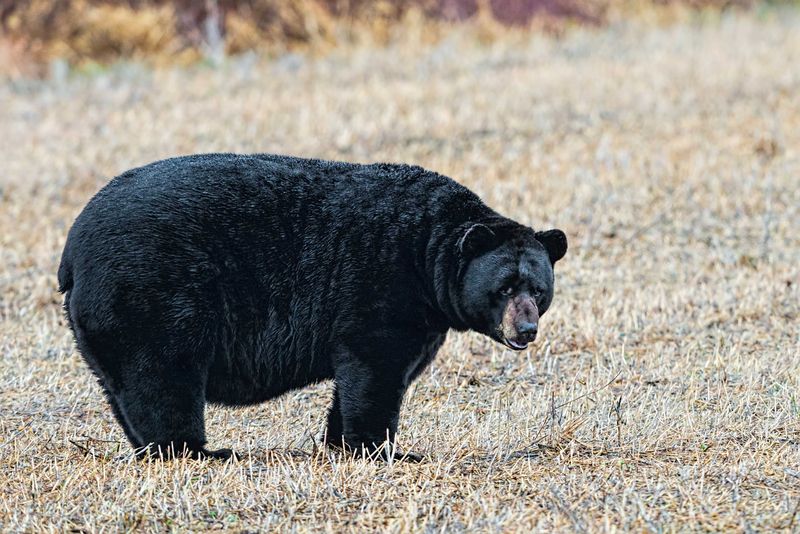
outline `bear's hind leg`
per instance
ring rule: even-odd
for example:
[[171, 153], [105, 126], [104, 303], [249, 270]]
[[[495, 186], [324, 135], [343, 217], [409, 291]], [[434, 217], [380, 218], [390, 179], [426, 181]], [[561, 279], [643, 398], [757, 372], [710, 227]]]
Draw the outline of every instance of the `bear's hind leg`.
[[138, 449], [144, 446], [139, 437], [134, 433], [126, 419], [114, 395], [108, 389], [103, 386], [106, 398], [112, 410], [113, 415], [122, 428], [128, 440], [135, 449]]
[[[205, 398], [205, 372], [196, 366], [175, 364], [175, 358], [170, 358], [172, 365], [159, 364], [159, 357], [136, 358], [140, 364], [125, 373], [123, 386], [115, 396], [120, 411], [135, 435], [139, 437], [141, 445], [138, 453], [141, 458], [158, 457], [169, 459], [183, 456], [196, 459], [209, 458], [226, 459], [235, 456], [229, 448], [212, 451], [205, 449], [206, 442], [204, 418]], [[190, 356], [185, 361], [192, 361]], [[145, 361], [148, 365], [142, 366]]]
[[88, 336], [79, 325], [73, 325], [70, 317], [70, 323], [75, 334], [77, 347], [79, 352], [96, 377], [115, 418], [123, 430], [128, 440], [134, 448], [138, 449], [144, 445], [138, 436], [133, 432], [120, 407], [114, 393], [119, 381], [119, 376], [112, 376], [112, 372], [116, 375], [117, 367], [108, 365], [108, 361], [98, 357], [98, 355], [114, 352], [115, 347], [108, 347], [105, 338], [94, 339], [94, 343], [90, 345]]

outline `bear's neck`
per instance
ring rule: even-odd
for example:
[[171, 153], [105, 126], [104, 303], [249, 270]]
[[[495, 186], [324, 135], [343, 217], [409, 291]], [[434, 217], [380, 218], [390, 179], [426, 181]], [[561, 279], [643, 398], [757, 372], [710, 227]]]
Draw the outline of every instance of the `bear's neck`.
[[418, 259], [418, 269], [426, 286], [426, 300], [431, 310], [432, 319], [439, 327], [461, 331], [469, 330], [470, 326], [459, 305], [459, 298], [463, 261], [458, 251], [457, 243], [468, 229], [475, 223], [492, 224], [500, 220], [508, 221], [488, 207], [474, 194], [466, 190], [468, 194], [455, 194], [443, 202], [440, 196], [426, 206], [429, 215], [427, 224], [421, 228], [427, 233], [427, 244], [422, 255]]

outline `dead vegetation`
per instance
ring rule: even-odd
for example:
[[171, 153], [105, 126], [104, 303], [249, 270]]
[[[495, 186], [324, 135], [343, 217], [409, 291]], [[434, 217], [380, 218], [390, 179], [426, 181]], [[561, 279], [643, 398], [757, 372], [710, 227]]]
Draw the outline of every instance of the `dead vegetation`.
[[[63, 81], [0, 84], [0, 159], [0, 512], [0, 527], [6, 531], [232, 530], [363, 531], [796, 531], [800, 528], [800, 182], [800, 17], [790, 11], [660, 29], [627, 25], [597, 32], [574, 31], [561, 40], [510, 35], [487, 46], [456, 32], [432, 47], [362, 48], [317, 59], [292, 54], [270, 63], [242, 57], [217, 68], [152, 71], [132, 64]], [[401, 445], [428, 456], [423, 464], [357, 462], [316, 451], [330, 386], [301, 390], [265, 405], [243, 410], [209, 409], [210, 440], [246, 453], [240, 464], [135, 462], [89, 373], [75, 352], [60, 313], [54, 275], [66, 231], [81, 207], [108, 178], [130, 167], [171, 155], [207, 151], [274, 152], [362, 161], [384, 160], [417, 163], [458, 178], [500, 211], [538, 227], [558, 225], [570, 234], [571, 250], [559, 268], [556, 303], [543, 321], [543, 337], [530, 352], [512, 353], [478, 335], [451, 335], [435, 363], [410, 392], [404, 410]]]
[[650, 19], [671, 20], [697, 15], [704, 9], [718, 10], [733, 7], [751, 7], [756, 0], [334, 0], [127, 0], [0, 0], [0, 74], [23, 76], [47, 74], [48, 63], [62, 61], [84, 70], [121, 59], [132, 59], [158, 65], [187, 65], [203, 60], [218, 64], [225, 55], [256, 51], [265, 54], [280, 54], [285, 52], [326, 53], [335, 48], [354, 45], [383, 45], [404, 40], [430, 44], [439, 40], [455, 27], [473, 32], [485, 41], [492, 41], [512, 31], [534, 30], [557, 34], [574, 25], [599, 26], [616, 20], [621, 16], [643, 15]]

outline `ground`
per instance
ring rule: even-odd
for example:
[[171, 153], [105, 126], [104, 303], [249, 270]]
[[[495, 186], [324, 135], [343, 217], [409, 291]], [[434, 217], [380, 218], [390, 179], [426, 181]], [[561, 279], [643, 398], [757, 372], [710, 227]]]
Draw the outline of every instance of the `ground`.
[[[318, 59], [290, 55], [273, 62], [244, 57], [217, 68], [152, 71], [130, 64], [62, 80], [0, 83], [0, 449], [0, 529], [10, 531], [74, 531], [162, 530], [429, 531], [800, 530], [800, 15], [796, 12], [767, 10], [662, 27], [623, 23], [605, 30], [571, 32], [559, 40], [513, 35], [485, 45], [457, 32], [435, 46], [340, 52]], [[317, 450], [331, 385], [305, 389], [252, 409], [209, 409], [210, 443], [244, 452], [241, 463], [136, 461], [73, 344], [60, 312], [55, 273], [67, 228], [89, 197], [115, 173], [162, 157], [206, 151], [271, 152], [359, 161], [403, 161], [443, 172], [474, 189], [494, 208], [536, 228], [561, 227], [570, 235], [570, 253], [558, 264], [556, 298], [533, 349], [516, 354], [477, 334], [450, 335], [437, 360], [409, 392], [400, 429], [401, 445], [428, 456], [423, 464], [357, 462]]]

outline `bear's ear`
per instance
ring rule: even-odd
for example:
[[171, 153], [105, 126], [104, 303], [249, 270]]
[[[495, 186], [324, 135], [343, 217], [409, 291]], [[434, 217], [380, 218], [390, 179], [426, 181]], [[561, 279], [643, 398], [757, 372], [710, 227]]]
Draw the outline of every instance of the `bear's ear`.
[[554, 264], [564, 256], [568, 247], [566, 234], [558, 228], [549, 230], [535, 233], [535, 237], [545, 248], [552, 264]]
[[495, 242], [497, 237], [494, 231], [486, 225], [480, 223], [476, 223], [469, 226], [464, 232], [457, 243], [458, 252], [464, 257], [474, 257], [490, 249]]

